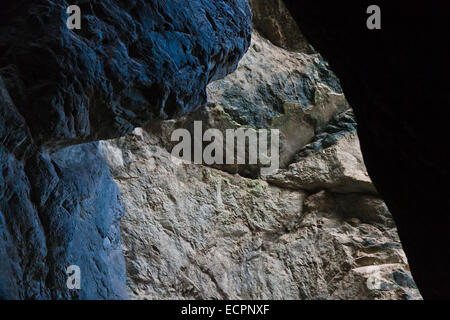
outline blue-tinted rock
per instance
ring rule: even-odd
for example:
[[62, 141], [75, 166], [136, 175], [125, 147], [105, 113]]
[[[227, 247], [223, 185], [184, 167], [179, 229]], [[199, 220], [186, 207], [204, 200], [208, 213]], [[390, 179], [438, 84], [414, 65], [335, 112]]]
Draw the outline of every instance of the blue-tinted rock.
[[2, 5], [0, 32], [0, 69], [18, 109], [26, 119], [37, 144], [53, 148], [58, 146], [121, 136], [132, 130], [136, 126], [141, 126], [156, 118], [166, 118], [190, 112], [206, 104], [206, 87], [209, 82], [223, 77], [234, 70], [249, 45], [251, 33], [251, 13], [246, 0], [213, 1], [205, 0], [155, 0], [149, 1], [110, 0], [72, 1], [81, 7], [82, 17], [81, 30], [70, 30], [66, 27], [67, 13], [67, 2], [60, 0], [50, 1], [10, 1]]
[[[70, 31], [66, 26], [66, 0], [46, 0], [30, 1], [21, 0], [0, 2], [0, 299], [126, 299], [126, 274], [121, 246], [119, 222], [123, 212], [121, 197], [100, 152], [95, 144], [77, 144], [124, 135], [133, 128], [160, 118], [172, 117], [195, 110], [206, 102], [206, 84], [232, 72], [249, 45], [251, 30], [251, 14], [246, 0], [209, 1], [203, 0], [142, 1], [108, 0], [72, 1], [81, 7], [83, 17], [81, 30]], [[79, 265], [81, 273], [81, 290], [68, 290], [66, 269], [71, 265]]]

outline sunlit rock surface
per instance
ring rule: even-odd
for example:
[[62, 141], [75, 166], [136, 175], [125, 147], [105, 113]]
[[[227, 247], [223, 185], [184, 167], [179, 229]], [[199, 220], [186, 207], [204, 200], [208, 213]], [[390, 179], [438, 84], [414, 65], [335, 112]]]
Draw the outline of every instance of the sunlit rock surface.
[[[124, 199], [126, 214], [122, 221], [122, 238], [127, 267], [129, 297], [136, 299], [416, 299], [421, 298], [408, 271], [408, 266], [392, 218], [383, 201], [376, 196], [362, 193], [336, 193], [319, 189], [315, 192], [302, 191], [300, 183], [295, 190], [274, 186], [260, 179], [249, 179], [204, 166], [191, 164], [172, 157], [165, 149], [156, 146], [159, 139], [138, 128], [133, 134], [115, 141], [102, 142], [101, 147]], [[358, 181], [348, 180], [348, 188], [359, 188]], [[347, 139], [356, 139], [353, 134]]]

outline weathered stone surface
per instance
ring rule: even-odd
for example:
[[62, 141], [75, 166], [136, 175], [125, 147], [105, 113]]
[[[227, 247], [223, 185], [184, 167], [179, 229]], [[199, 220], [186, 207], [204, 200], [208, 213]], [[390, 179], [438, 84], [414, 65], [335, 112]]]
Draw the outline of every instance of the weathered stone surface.
[[[124, 199], [126, 214], [122, 222], [123, 245], [127, 265], [129, 297], [137, 299], [421, 299], [411, 277], [392, 217], [367, 175], [359, 147], [354, 117], [336, 82], [321, 80], [316, 71], [327, 66], [318, 67], [319, 56], [286, 52], [254, 33], [252, 45], [235, 73], [222, 80], [212, 83], [208, 88], [210, 100], [206, 109], [178, 121], [165, 121], [116, 140], [101, 142], [101, 148]], [[264, 181], [260, 178], [251, 179], [225, 172], [253, 172], [247, 164], [240, 167], [220, 166], [221, 170], [185, 162], [169, 155], [171, 131], [181, 127], [192, 129], [193, 120], [202, 120], [205, 128], [278, 128], [291, 134], [284, 141], [298, 144], [290, 150], [295, 155], [290, 166]], [[302, 100], [301, 90], [314, 92], [314, 98]], [[276, 109], [276, 96], [280, 99], [283, 111]], [[312, 82], [300, 81], [306, 77]]]
[[275, 46], [269, 41], [254, 32], [250, 48], [240, 63], [236, 71], [222, 80], [214, 82], [208, 87], [209, 103], [222, 107], [236, 123], [256, 128], [262, 128], [269, 127], [287, 112], [285, 104], [291, 104], [294, 111], [300, 113], [311, 114], [310, 125], [315, 129], [320, 130], [335, 115], [349, 108], [342, 93], [339, 81], [329, 69], [328, 65], [319, 54], [309, 54], [297, 52], [290, 52]]
[[[30, 159], [26, 165], [26, 172], [30, 180], [32, 200], [38, 211], [45, 237], [47, 252], [45, 263], [48, 269], [44, 288], [48, 291], [50, 297], [54, 299], [113, 299], [126, 298], [125, 287], [125, 269], [120, 238], [120, 219], [124, 212], [119, 191], [111, 178], [109, 170], [95, 143], [65, 148], [49, 156], [37, 155], [35, 159]], [[82, 273], [82, 283], [81, 290], [69, 291], [66, 285], [67, 277], [66, 270], [69, 265], [78, 265]]]
[[[228, 127], [283, 128], [283, 162], [295, 164], [270, 181], [246, 178], [207, 167], [189, 164], [171, 157], [161, 146], [167, 147], [167, 133], [181, 122], [153, 122], [193, 111], [205, 103], [207, 83], [234, 70], [249, 43], [250, 17], [247, 2], [243, 0], [142, 1], [79, 1], [83, 11], [83, 30], [71, 32], [65, 28], [65, 0], [41, 0], [32, 2], [20, 1], [0, 3], [0, 76], [0, 119], [0, 299], [117, 299], [125, 297], [125, 272], [118, 222], [123, 213], [122, 200], [110, 175], [110, 169], [122, 193], [127, 214], [122, 229], [128, 276], [128, 294], [134, 298], [335, 299], [416, 299], [420, 297], [413, 281], [390, 214], [365, 174], [354, 134], [354, 120], [346, 118], [348, 107], [337, 79], [319, 55], [283, 51], [255, 34], [254, 46], [236, 74], [210, 86], [211, 102], [207, 109], [180, 121], [188, 126], [197, 116], [215, 126]], [[96, 144], [66, 147], [71, 144], [120, 136], [148, 122], [167, 131], [157, 135], [138, 128], [130, 136], [99, 144], [110, 168], [106, 166]], [[83, 279], [81, 291], [69, 291], [66, 286], [66, 267], [71, 264], [80, 265]], [[277, 24], [266, 35], [276, 44]], [[269, 11], [256, 11], [255, 22]], [[240, 168], [221, 168], [229, 171], [243, 173]], [[286, 12], [282, 9], [273, 16], [282, 16]], [[280, 45], [290, 47], [285, 38]], [[306, 172], [303, 165], [315, 170]]]
[[[217, 1], [128, 1], [114, 0], [73, 1], [80, 5], [83, 14], [82, 29], [71, 31], [66, 28], [66, 1], [56, 0], [22, 1], [1, 1], [0, 13], [0, 299], [126, 299], [124, 261], [121, 247], [119, 221], [123, 213], [121, 197], [96, 144], [70, 145], [105, 138], [116, 137], [157, 118], [165, 118], [192, 111], [203, 105], [206, 99], [206, 85], [234, 70], [249, 44], [251, 28], [249, 7], [245, 0]], [[68, 290], [66, 269], [71, 265], [78, 265], [81, 270], [81, 290]]]
[[203, 0], [143, 1], [111, 0], [73, 1], [81, 7], [83, 20], [81, 30], [70, 31], [66, 26], [68, 2], [61, 0], [41, 0], [37, 1], [10, 1], [2, 4], [0, 31], [0, 73], [4, 78], [17, 107], [26, 120], [37, 145], [52, 147], [120, 136], [156, 118], [165, 118], [190, 112], [202, 106], [206, 101], [206, 87], [209, 82], [223, 77], [234, 70], [250, 42], [251, 28], [251, 12], [246, 0], [209, 1]]
[[[327, 63], [317, 54], [290, 52], [276, 46], [254, 31], [250, 48], [239, 64], [237, 70], [225, 78], [211, 83], [208, 87], [208, 99], [207, 107], [171, 123], [166, 122], [153, 124], [149, 128], [164, 141], [169, 151], [174, 145], [170, 140], [171, 132], [177, 128], [186, 128], [193, 134], [193, 121], [202, 121], [203, 129], [213, 128], [221, 130], [224, 135], [226, 129], [248, 128], [263, 129], [280, 129], [280, 165], [285, 168], [300, 149], [312, 141], [315, 136], [323, 131], [334, 117], [350, 108], [341, 90], [339, 81], [329, 69]], [[260, 172], [259, 166], [226, 165], [217, 167], [230, 172], [252, 177], [258, 176]]]
[[272, 176], [268, 177], [268, 181], [277, 185], [289, 188], [313, 191], [324, 189], [335, 192], [346, 193], [355, 192], [376, 194], [376, 190], [371, 181], [367, 173], [362, 156], [358, 139], [356, 133], [345, 135], [333, 145], [316, 153], [301, 159], [297, 162], [290, 165], [288, 169], [281, 170]]
[[249, 0], [253, 13], [253, 20], [254, 28], [260, 32], [264, 37], [276, 45], [285, 49], [310, 53], [314, 51], [310, 44], [306, 41], [297, 24], [286, 7], [282, 0]]
[[[114, 299], [126, 297], [125, 286], [125, 267], [121, 249], [119, 219], [123, 213], [122, 204], [118, 190], [110, 176], [109, 170], [95, 145], [74, 146], [51, 155], [38, 153], [24, 120], [18, 113], [0, 77], [0, 139], [3, 143], [0, 147], [0, 240], [0, 299], [99, 299]], [[69, 265], [77, 265], [81, 268], [83, 280], [82, 291], [69, 291], [66, 285], [67, 276], [66, 270]]]
[[[137, 299], [377, 299], [419, 299], [420, 296], [408, 271], [407, 262], [397, 235], [394, 222], [382, 200], [374, 196], [356, 193], [344, 194], [321, 191], [314, 193], [277, 187], [259, 179], [249, 179], [204, 166], [191, 164], [172, 157], [167, 151], [157, 146], [160, 138], [138, 128], [134, 133], [114, 141], [101, 142], [101, 147], [123, 196], [126, 214], [122, 221], [123, 246], [127, 264], [129, 297]], [[359, 182], [350, 179], [347, 183], [350, 189]]]

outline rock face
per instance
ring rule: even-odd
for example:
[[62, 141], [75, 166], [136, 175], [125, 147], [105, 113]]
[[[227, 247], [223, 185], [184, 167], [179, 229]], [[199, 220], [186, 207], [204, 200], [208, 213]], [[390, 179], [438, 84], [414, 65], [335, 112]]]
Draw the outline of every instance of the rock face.
[[[125, 286], [125, 266], [121, 249], [119, 220], [123, 213], [121, 198], [117, 188], [110, 176], [110, 172], [96, 146], [92, 144], [70, 147], [50, 155], [37, 152], [24, 120], [18, 113], [3, 84], [0, 79], [0, 103], [2, 119], [14, 121], [2, 123], [1, 140], [7, 142], [0, 147], [1, 168], [0, 185], [0, 259], [2, 273], [0, 277], [0, 298], [5, 299], [91, 299], [95, 298], [114, 299], [126, 297]], [[83, 272], [83, 289], [79, 291], [69, 291], [66, 285], [67, 277], [66, 270], [71, 265], [78, 265]]]
[[296, 22], [282, 0], [249, 0], [253, 13], [253, 20], [254, 28], [260, 32], [263, 36], [274, 44], [285, 49], [293, 51], [299, 51], [308, 53], [312, 53], [314, 50], [306, 40], [300, 30]]
[[[291, 162], [296, 153], [311, 141], [317, 134], [321, 133], [335, 116], [350, 108], [340, 88], [339, 81], [329, 69], [327, 63], [317, 54], [307, 54], [282, 50], [254, 31], [252, 44], [235, 72], [222, 80], [211, 83], [207, 90], [209, 99], [207, 107], [174, 122], [152, 123], [151, 128], [163, 141], [168, 151], [175, 145], [170, 140], [171, 134], [175, 128], [186, 128], [194, 135], [193, 121], [201, 121], [204, 129], [212, 128], [221, 130], [224, 136], [227, 129], [280, 129], [280, 166], [285, 167]], [[256, 178], [260, 170], [260, 166], [238, 165], [217, 166], [226, 171]]]
[[[386, 206], [368, 177], [361, 155], [354, 117], [343, 95], [337, 80], [317, 54], [290, 52], [275, 46], [255, 32], [250, 50], [242, 60], [236, 72], [208, 87], [210, 100], [206, 109], [177, 121], [167, 121], [141, 129], [123, 138], [101, 142], [100, 146], [123, 197], [126, 214], [122, 221], [122, 236], [128, 276], [128, 293], [131, 298], [142, 299], [421, 299], [409, 271], [407, 261], [398, 238], [394, 222]], [[286, 161], [286, 168], [264, 179], [245, 165], [238, 169], [227, 166], [216, 168], [193, 164], [171, 156], [170, 133], [177, 128], [191, 128], [193, 120], [202, 120], [205, 128], [278, 128], [287, 133], [282, 139], [285, 145], [296, 143]]]
[[[450, 54], [450, 47], [446, 30], [450, 30], [450, 2], [433, 1], [418, 4], [407, 0], [391, 1], [375, 1], [381, 8], [382, 30], [370, 30], [365, 26], [369, 16], [365, 11], [375, 2], [370, 0], [340, 2], [324, 0], [283, 0], [292, 13], [303, 33], [317, 50], [323, 54], [342, 82], [342, 86], [358, 120], [358, 133], [368, 171], [379, 191], [395, 217], [401, 239], [415, 279], [425, 299], [450, 299], [450, 240], [448, 236], [450, 198], [448, 194], [449, 168], [450, 158], [448, 132], [448, 107], [450, 103], [450, 96], [445, 88], [450, 86], [448, 58]], [[412, 22], [411, 17], [421, 17]]]
[[359, 141], [355, 134], [344, 136], [333, 145], [314, 154], [304, 158], [300, 158], [298, 162], [291, 164], [288, 169], [280, 171], [267, 178], [271, 183], [288, 188], [297, 188], [309, 191], [315, 191], [325, 189], [335, 192], [344, 193], [348, 193], [355, 192], [359, 193], [376, 194], [376, 190], [373, 185], [366, 171], [360, 150]]
[[[66, 27], [66, 1], [25, 1], [19, 0], [0, 3], [0, 286], [0, 299], [126, 299], [126, 276], [120, 236], [119, 220], [124, 213], [120, 194], [95, 143], [71, 146], [78, 143], [119, 136], [152, 120], [189, 112], [203, 105], [206, 98], [206, 84], [234, 70], [249, 44], [251, 16], [247, 2], [242, 0], [222, 1], [136, 1], [77, 1], [83, 12], [82, 30], [69, 31]], [[71, 265], [79, 265], [81, 273], [81, 290], [68, 290], [66, 269]]]
[[[246, 0], [151, 0], [105, 0], [75, 1], [82, 9], [82, 30], [67, 30], [66, 0], [2, 1], [0, 3], [0, 299], [122, 299], [128, 296], [139, 299], [151, 298], [402, 299], [420, 299], [391, 216], [366, 174], [355, 133], [355, 122], [338, 81], [322, 58], [308, 45], [280, 1], [268, 1], [268, 8], [253, 0], [256, 28], [267, 40], [255, 33], [252, 48], [234, 75], [209, 86], [210, 102], [206, 108], [186, 117], [206, 103], [207, 84], [234, 71], [251, 42], [250, 10]], [[174, 128], [190, 128], [197, 118], [209, 127], [228, 128], [281, 129], [282, 170], [268, 177], [258, 176], [259, 168], [244, 166], [215, 168], [187, 163], [170, 156], [168, 135]], [[368, 90], [362, 74], [383, 72], [384, 63], [395, 70], [395, 59], [381, 59], [381, 64], [364, 64], [365, 56], [352, 46], [360, 42], [336, 36], [345, 50], [336, 46], [325, 47], [336, 64], [347, 86], [359, 89], [352, 97], [357, 115], [363, 126], [361, 141], [389, 141], [390, 133], [400, 131], [400, 137], [411, 137], [412, 128], [419, 128], [423, 118], [413, 114], [406, 123], [387, 107], [400, 102], [395, 87], [400, 81], [386, 83], [380, 75]], [[422, 254], [432, 266], [432, 281], [424, 286], [429, 297], [437, 296], [437, 289], [448, 284], [448, 252], [444, 247], [444, 265], [435, 259], [441, 251], [428, 244], [445, 243], [445, 223], [441, 223], [439, 232], [427, 233], [431, 239], [402, 231], [410, 248], [417, 246], [416, 264]], [[423, 165], [418, 181], [429, 181], [431, 176], [446, 182], [448, 158], [429, 148], [429, 134], [419, 138], [421, 153], [433, 155], [411, 163], [398, 183], [387, 187], [384, 179], [383, 195], [395, 194], [413, 179], [412, 172]], [[395, 139], [385, 148], [373, 142], [369, 154], [401, 154], [377, 169], [369, 162], [372, 172], [387, 171], [379, 176], [394, 175], [400, 166], [399, 159], [408, 159], [413, 143]], [[415, 213], [438, 212], [435, 200], [428, 208], [419, 197], [422, 187], [413, 182], [405, 197], [391, 203], [397, 212], [402, 205]], [[80, 291], [67, 288], [67, 266], [79, 265], [82, 279]], [[420, 93], [429, 67], [425, 64], [409, 82]], [[443, 105], [439, 95], [426, 95], [415, 103]], [[319, 45], [324, 42], [323, 28], [340, 32], [326, 24], [316, 27]], [[429, 219], [412, 231], [432, 230], [436, 221]], [[385, 118], [387, 131], [380, 132], [371, 122]], [[137, 126], [145, 127], [117, 140], [92, 143], [96, 140], [116, 138], [130, 132]], [[372, 91], [395, 93], [392, 101], [379, 94], [370, 99]], [[370, 100], [370, 106], [364, 115], [362, 104]], [[124, 216], [122, 244], [119, 221]], [[310, 27], [313, 16], [306, 17], [304, 25]], [[409, 216], [397, 214], [403, 224]], [[182, 116], [179, 121], [160, 121]]]
[[249, 44], [251, 31], [251, 14], [246, 0], [217, 1], [198, 0], [192, 1], [176, 0], [169, 2], [160, 0], [144, 1], [107, 0], [77, 1], [82, 11], [82, 29], [71, 31], [66, 26], [66, 0], [50, 1], [42, 0], [37, 2], [21, 1], [11, 1], [2, 5], [0, 32], [0, 63], [1, 71], [13, 99], [29, 125], [36, 144], [50, 147], [121, 136], [136, 127], [144, 125], [152, 119], [171, 117], [195, 110], [206, 102], [206, 86], [210, 81], [218, 79], [233, 71]]
[[[82, 299], [95, 298], [114, 299], [126, 297], [125, 286], [125, 266], [121, 249], [119, 220], [123, 213], [121, 198], [108, 169], [96, 146], [92, 144], [67, 148], [51, 155], [44, 154], [37, 152], [24, 120], [18, 112], [0, 78], [0, 104], [1, 124], [1, 141], [5, 142], [0, 147], [1, 170], [0, 181], [0, 263], [2, 272], [0, 278], [0, 298], [5, 299]], [[83, 291], [69, 291], [66, 285], [67, 278], [66, 269], [71, 265], [78, 265], [83, 272]]]
[[[409, 273], [406, 258], [401, 247], [393, 220], [383, 201], [377, 196], [366, 194], [360, 186], [367, 181], [365, 171], [358, 172], [347, 184], [355, 193], [336, 193], [324, 188], [315, 192], [303, 191], [300, 183], [295, 190], [272, 185], [260, 179], [249, 179], [204, 166], [191, 164], [172, 157], [166, 150], [156, 146], [160, 139], [138, 128], [133, 134], [115, 141], [102, 142], [101, 147], [123, 196], [126, 214], [122, 221], [122, 238], [127, 267], [129, 297], [136, 299], [419, 299], [420, 295]], [[355, 145], [359, 144], [354, 133], [345, 138]], [[345, 143], [331, 147], [347, 153]], [[344, 167], [353, 163], [345, 161], [339, 164]], [[354, 157], [361, 156], [358, 150]]]

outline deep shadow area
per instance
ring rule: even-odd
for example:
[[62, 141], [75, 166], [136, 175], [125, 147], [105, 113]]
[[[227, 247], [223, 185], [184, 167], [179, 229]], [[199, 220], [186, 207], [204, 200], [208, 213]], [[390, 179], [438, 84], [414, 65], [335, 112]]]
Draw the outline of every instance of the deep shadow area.
[[[285, 0], [302, 31], [315, 48], [329, 60], [332, 68], [341, 80], [344, 91], [355, 112], [359, 126], [358, 132], [365, 161], [370, 175], [395, 218], [400, 236], [415, 279], [425, 299], [450, 299], [450, 248], [449, 229], [450, 225], [448, 184], [450, 180], [449, 165], [450, 161], [448, 125], [450, 57], [449, 43], [450, 19], [450, 5], [445, 1], [360, 1]], [[382, 30], [370, 30], [366, 27], [367, 7], [374, 4], [381, 6]]]

